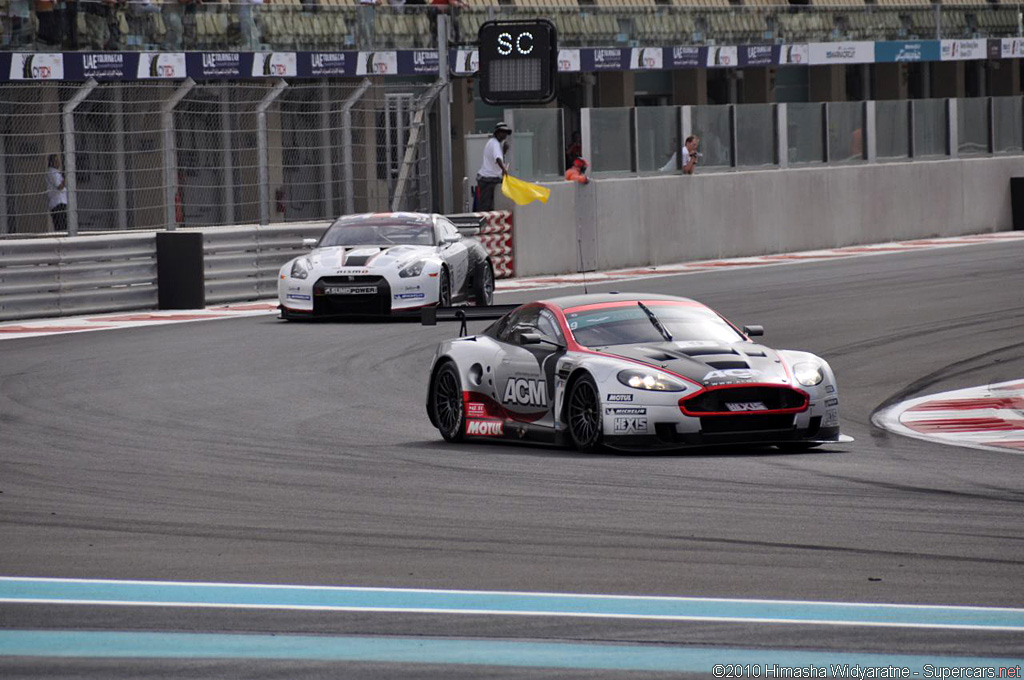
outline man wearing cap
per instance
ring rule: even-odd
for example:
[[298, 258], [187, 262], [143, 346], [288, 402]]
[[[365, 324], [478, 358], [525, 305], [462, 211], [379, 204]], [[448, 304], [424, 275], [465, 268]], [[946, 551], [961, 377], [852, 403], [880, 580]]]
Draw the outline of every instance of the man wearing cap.
[[505, 122], [499, 122], [494, 129], [493, 136], [487, 140], [483, 153], [482, 163], [476, 179], [479, 192], [477, 210], [482, 212], [494, 210], [494, 195], [495, 189], [508, 172], [504, 157], [503, 144], [506, 138], [511, 135], [512, 130]]
[[575, 182], [582, 184], [586, 184], [589, 182], [589, 178], [585, 174], [588, 167], [586, 160], [581, 157], [577, 157], [573, 162], [573, 163], [565, 173], [565, 180]]

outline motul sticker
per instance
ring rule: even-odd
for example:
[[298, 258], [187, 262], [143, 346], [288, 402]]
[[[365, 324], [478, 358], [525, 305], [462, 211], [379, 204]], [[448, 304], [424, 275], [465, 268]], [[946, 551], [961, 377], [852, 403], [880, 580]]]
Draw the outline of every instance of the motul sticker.
[[616, 417], [614, 420], [614, 432], [617, 434], [648, 433], [648, 419], [645, 417]]
[[475, 402], [468, 402], [466, 405], [466, 415], [469, 417], [482, 417], [486, 416], [486, 408], [484, 404]]
[[506, 384], [503, 396], [503, 402], [511, 404], [543, 407], [547, 406], [547, 398], [544, 380], [539, 380], [516, 378], [509, 378]]
[[755, 411], [768, 410], [764, 402], [757, 401], [753, 402], [744, 402], [726, 403], [727, 410], [734, 412]]
[[466, 427], [466, 434], [477, 436], [500, 436], [504, 434], [503, 421], [491, 420], [467, 420]]
[[606, 400], [609, 402], [633, 402], [633, 394], [608, 394]]

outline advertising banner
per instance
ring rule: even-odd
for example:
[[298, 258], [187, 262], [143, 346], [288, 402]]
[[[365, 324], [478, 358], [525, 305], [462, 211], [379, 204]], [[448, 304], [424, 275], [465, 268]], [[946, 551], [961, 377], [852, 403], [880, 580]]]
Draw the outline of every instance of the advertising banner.
[[579, 49], [560, 49], [558, 53], [558, 72], [579, 72], [581, 69], [581, 55]]
[[691, 68], [704, 66], [706, 47], [690, 46], [675, 46], [677, 47], [666, 48], [667, 57], [666, 61], [669, 68]]
[[984, 39], [976, 39], [972, 40], [941, 40], [941, 61], [947, 61], [974, 60], [987, 59], [987, 41]]
[[808, 65], [810, 62], [810, 50], [808, 44], [789, 44], [781, 46], [778, 59], [779, 65]]
[[203, 79], [238, 78], [243, 77], [242, 57], [251, 58], [251, 55], [234, 52], [205, 52], [201, 53], [186, 53], [187, 74], [197, 80]]
[[357, 52], [310, 52], [297, 54], [297, 71], [299, 77], [340, 77], [354, 75]]
[[587, 50], [583, 51], [581, 57], [583, 71], [605, 71], [624, 70], [628, 69], [629, 50], [612, 48], [598, 48], [600, 49]]
[[939, 41], [932, 40], [928, 41], [912, 41], [908, 42], [898, 41], [875, 42], [875, 60], [879, 63], [935, 61], [940, 59], [941, 47]]
[[64, 76], [64, 59], [62, 53], [12, 53], [8, 72], [10, 80], [62, 80]]
[[184, 79], [187, 75], [186, 57], [184, 53], [166, 53], [144, 52], [139, 54], [139, 60], [136, 72], [137, 79]]
[[381, 51], [379, 52], [359, 52], [356, 64], [356, 75], [394, 75], [398, 74], [398, 63], [397, 52], [393, 51]]
[[663, 69], [663, 48], [647, 48], [632, 48], [630, 58], [630, 70], [640, 70]]
[[297, 54], [293, 52], [262, 52], [254, 54], [251, 72], [252, 77], [297, 77]]
[[404, 51], [398, 52], [398, 73], [402, 75], [435, 75], [439, 73], [439, 61], [438, 52], [433, 50], [417, 50], [413, 51]]
[[852, 64], [871, 63], [875, 61], [874, 42], [832, 42], [830, 43], [813, 43], [809, 45], [809, 63], [813, 65], [842, 64]]
[[706, 61], [705, 65], [709, 67], [736, 67], [738, 64], [738, 48], [735, 46], [712, 46], [707, 48]]
[[999, 46], [998, 54], [996, 58], [1002, 58], [1006, 59], [1011, 58], [1015, 59], [1024, 57], [1024, 39], [1018, 38], [1005, 38], [998, 41], [989, 41], [992, 42], [998, 42]]
[[468, 75], [475, 74], [479, 68], [479, 55], [478, 50], [472, 49], [460, 49], [455, 51], [455, 58], [450, 60], [450, 67], [453, 73], [457, 75]]
[[777, 46], [767, 45], [748, 45], [739, 47], [739, 66], [768, 66], [775, 65], [778, 61], [780, 51]]

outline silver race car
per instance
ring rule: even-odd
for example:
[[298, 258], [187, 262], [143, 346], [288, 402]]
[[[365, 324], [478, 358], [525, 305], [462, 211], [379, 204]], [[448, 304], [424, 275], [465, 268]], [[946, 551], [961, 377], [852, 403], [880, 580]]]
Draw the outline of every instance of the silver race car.
[[[584, 452], [607, 448], [641, 451], [726, 444], [769, 444], [794, 451], [851, 439], [840, 434], [839, 397], [833, 372], [825, 360], [806, 352], [770, 349], [749, 339], [764, 334], [760, 326], [737, 327], [701, 303], [685, 298], [647, 294], [603, 294], [565, 297], [524, 304], [506, 313], [482, 333], [440, 343], [429, 374], [427, 410], [431, 422], [446, 440], [455, 442], [471, 437], [523, 440], [573, 446]], [[447, 310], [428, 310], [423, 323], [430, 323]], [[486, 318], [478, 308], [473, 317]]]
[[471, 301], [479, 305], [490, 305], [494, 290], [494, 269], [487, 251], [477, 240], [463, 236], [455, 225], [442, 215], [414, 213], [375, 213], [340, 217], [326, 230], [310, 253], [290, 260], [279, 270], [278, 293], [282, 319], [345, 315], [374, 315], [413, 310], [435, 305], [444, 307]]

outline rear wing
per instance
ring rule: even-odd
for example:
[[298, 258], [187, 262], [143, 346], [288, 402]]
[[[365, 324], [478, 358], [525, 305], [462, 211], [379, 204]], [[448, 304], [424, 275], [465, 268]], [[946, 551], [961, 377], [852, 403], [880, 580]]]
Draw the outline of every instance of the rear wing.
[[421, 325], [436, 325], [438, 321], [460, 321], [460, 336], [467, 335], [467, 320], [495, 320], [518, 308], [522, 304], [508, 304], [504, 305], [454, 307], [432, 307], [424, 308], [421, 313]]
[[465, 236], [478, 236], [484, 224], [485, 217], [471, 213], [464, 214], [448, 215], [445, 217]]

